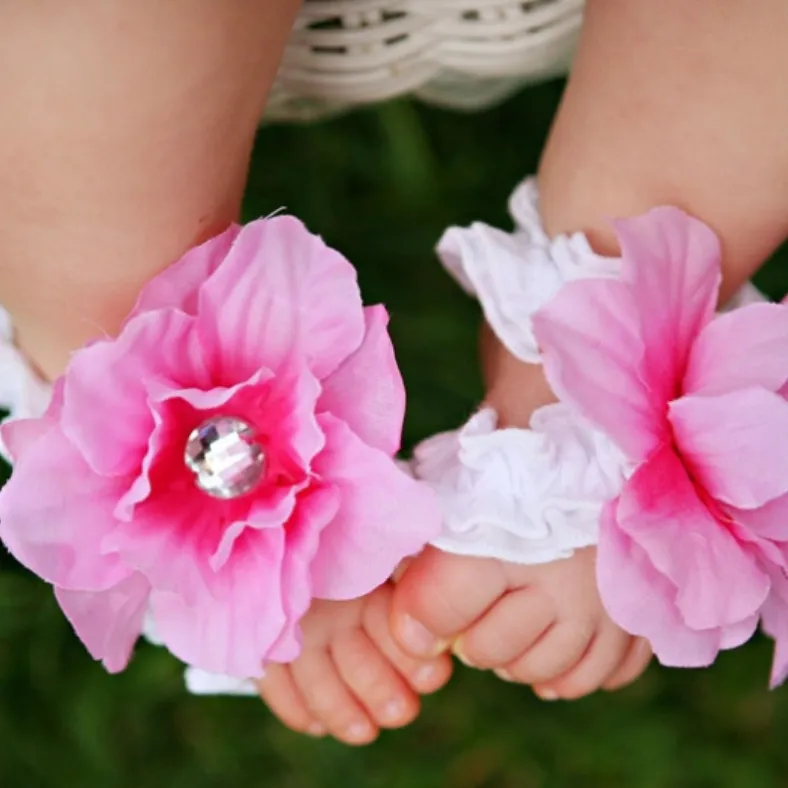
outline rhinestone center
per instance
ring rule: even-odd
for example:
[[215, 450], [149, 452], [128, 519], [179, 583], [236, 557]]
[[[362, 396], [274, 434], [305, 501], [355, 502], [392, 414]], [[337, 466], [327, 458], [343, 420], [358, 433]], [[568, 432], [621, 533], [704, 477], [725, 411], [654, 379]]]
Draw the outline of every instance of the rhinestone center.
[[266, 457], [262, 447], [256, 439], [256, 432], [250, 424], [238, 418], [227, 416], [217, 416], [204, 422], [189, 434], [184, 453], [185, 464], [195, 474], [197, 486], [213, 498], [232, 499], [248, 493], [262, 481], [266, 466]]

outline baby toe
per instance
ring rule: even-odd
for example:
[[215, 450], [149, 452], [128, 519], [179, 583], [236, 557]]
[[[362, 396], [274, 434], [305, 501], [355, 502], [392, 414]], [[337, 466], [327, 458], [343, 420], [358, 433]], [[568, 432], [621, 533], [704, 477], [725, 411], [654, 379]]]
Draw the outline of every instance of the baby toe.
[[633, 682], [643, 674], [650, 663], [653, 656], [652, 650], [648, 642], [642, 638], [632, 638], [625, 655], [613, 674], [606, 679], [602, 688], [609, 691], [620, 689]]
[[419, 711], [419, 699], [403, 678], [378, 649], [365, 632], [360, 629], [336, 639], [331, 646], [331, 651], [338, 673], [346, 685], [377, 725], [387, 728], [401, 727], [414, 720]]
[[454, 647], [454, 653], [464, 664], [484, 669], [499, 668], [513, 661], [521, 654], [528, 650], [555, 621], [553, 606], [548, 598], [531, 589], [525, 588], [510, 592], [504, 596], [459, 638]]
[[261, 698], [271, 711], [284, 725], [297, 732], [318, 736], [326, 734], [326, 729], [311, 712], [304, 701], [292, 677], [289, 667], [285, 665], [272, 664], [266, 667], [265, 676], [257, 682], [258, 691]]
[[[511, 663], [505, 666], [505, 674], [512, 679], [521, 683], [533, 685], [546, 684], [571, 670], [579, 661], [587, 650], [592, 634], [579, 628], [565, 624], [559, 623], [551, 626], [532, 647]], [[541, 695], [545, 699], [554, 699], [558, 697], [550, 691]]]
[[419, 659], [411, 656], [400, 647], [393, 637], [390, 626], [390, 616], [393, 593], [391, 586], [383, 586], [375, 591], [367, 600], [362, 619], [363, 628], [378, 650], [407, 682], [414, 691], [420, 694], [429, 694], [435, 692], [446, 684], [451, 676], [452, 664], [450, 657], [444, 653], [430, 659]]
[[428, 548], [407, 569], [395, 588], [392, 615], [392, 626], [395, 637], [402, 648], [412, 656], [420, 658], [431, 658], [443, 651], [456, 636], [465, 630], [505, 592], [506, 586], [500, 564], [493, 560], [454, 555]]
[[331, 735], [347, 744], [360, 745], [371, 743], [378, 736], [378, 728], [344, 682], [329, 654], [323, 650], [301, 656], [291, 667], [293, 679], [303, 698], [306, 706], [317, 721], [322, 724]]
[[618, 628], [610, 627], [595, 636], [586, 651], [577, 664], [566, 673], [546, 685], [537, 685], [533, 688], [537, 695], [550, 697], [555, 696], [568, 700], [577, 699], [597, 691], [616, 670], [627, 652], [629, 646], [630, 638]]

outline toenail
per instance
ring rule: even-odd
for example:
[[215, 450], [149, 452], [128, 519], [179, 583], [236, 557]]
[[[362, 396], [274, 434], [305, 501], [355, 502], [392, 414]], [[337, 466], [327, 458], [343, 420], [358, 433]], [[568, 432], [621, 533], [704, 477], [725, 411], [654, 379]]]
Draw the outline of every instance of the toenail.
[[416, 686], [421, 687], [431, 686], [436, 677], [437, 671], [434, 665], [430, 664], [426, 664], [417, 669], [413, 677], [413, 682]]
[[535, 691], [539, 698], [545, 701], [554, 701], [559, 699], [559, 694], [554, 690], [549, 688], [546, 688]]
[[313, 722], [307, 727], [306, 732], [309, 736], [320, 737], [325, 736], [326, 732], [326, 728], [321, 724], [317, 722]]
[[475, 667], [464, 653], [462, 639], [457, 639], [452, 647], [452, 651], [455, 657], [464, 665], [471, 668]]
[[502, 680], [508, 682], [514, 682], [515, 680], [511, 673], [504, 669], [497, 669], [493, 671], [496, 676]]
[[371, 726], [366, 722], [358, 721], [349, 725], [346, 731], [347, 738], [354, 741], [362, 741], [368, 739], [372, 734]]
[[406, 711], [405, 703], [400, 699], [394, 699], [385, 704], [381, 712], [381, 719], [390, 723], [394, 723], [404, 718]]
[[400, 619], [398, 630], [401, 639], [405, 647], [413, 653], [424, 656], [434, 656], [445, 649], [446, 643], [437, 638], [422, 624], [410, 616], [406, 615]]

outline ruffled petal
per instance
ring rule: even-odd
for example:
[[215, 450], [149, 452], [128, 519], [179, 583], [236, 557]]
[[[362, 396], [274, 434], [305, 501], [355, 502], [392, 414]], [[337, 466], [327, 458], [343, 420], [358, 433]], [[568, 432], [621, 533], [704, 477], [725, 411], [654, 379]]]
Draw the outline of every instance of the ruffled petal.
[[670, 404], [669, 417], [679, 451], [691, 469], [693, 476], [713, 498], [739, 508], [754, 509], [788, 492], [788, 474], [782, 470], [788, 467], [788, 441], [781, 438], [788, 435], [788, 402], [778, 395], [762, 389], [750, 388], [716, 396], [686, 396]]
[[541, 348], [547, 379], [559, 398], [571, 404], [616, 442], [633, 461], [642, 461], [655, 448], [665, 429], [661, 415], [662, 405], [645, 386], [639, 368], [645, 353], [639, 333], [639, 318], [628, 285], [621, 281], [587, 280], [566, 285], [556, 297], [534, 317], [534, 329]]
[[190, 315], [196, 315], [198, 304], [198, 292], [207, 279], [215, 272], [229, 252], [241, 228], [234, 224], [222, 233], [187, 252], [182, 258], [168, 267], [148, 282], [141, 291], [129, 320], [145, 312], [170, 308], [177, 309]]
[[221, 385], [246, 378], [261, 366], [277, 372], [295, 355], [305, 357], [316, 377], [321, 380], [332, 372], [360, 345], [365, 333], [361, 299], [354, 269], [339, 253], [329, 248], [317, 236], [311, 235], [299, 221], [290, 217], [276, 217], [250, 223], [242, 228], [225, 260], [201, 288], [199, 298], [199, 317], [200, 331]]
[[142, 575], [135, 573], [119, 583], [101, 592], [73, 591], [56, 588], [55, 593], [62, 610], [71, 623], [76, 633], [94, 658], [101, 661], [110, 673], [120, 672], [127, 666], [134, 646], [141, 633], [150, 589], [149, 585]]
[[737, 624], [757, 612], [769, 592], [769, 580], [750, 551], [737, 542], [726, 525], [715, 518], [699, 498], [681, 462], [670, 447], [663, 447], [625, 483], [616, 509], [615, 524], [643, 550], [654, 570], [665, 576], [675, 590], [675, 603], [686, 626], [698, 630]]
[[60, 377], [52, 386], [49, 401], [43, 410], [28, 417], [12, 418], [0, 425], [0, 441], [2, 441], [3, 449], [10, 461], [15, 462], [21, 461], [28, 449], [34, 446], [36, 442], [58, 423], [63, 405], [64, 378]]
[[338, 369], [324, 381], [323, 392], [318, 405], [318, 412], [327, 412], [344, 421], [365, 443], [392, 456], [399, 450], [405, 409], [405, 390], [396, 361], [392, 344], [387, 331], [388, 315], [383, 307], [365, 308], [366, 334], [358, 350], [342, 363]]
[[314, 485], [309, 489], [300, 494], [295, 511], [286, 528], [286, 547], [282, 570], [283, 604], [286, 616], [285, 624], [280, 635], [271, 647], [267, 659], [274, 662], [288, 663], [296, 659], [301, 650], [301, 636], [300, 621], [311, 605], [313, 594], [312, 583], [304, 583], [302, 578], [311, 576], [311, 564], [318, 552], [322, 532], [336, 517], [340, 503], [339, 491], [335, 487]]
[[193, 336], [193, 318], [173, 309], [140, 315], [127, 324], [117, 339], [99, 341], [79, 351], [73, 356], [66, 373], [62, 419], [63, 430], [97, 474], [115, 476], [132, 472], [140, 466], [153, 425], [153, 418], [147, 403], [148, 386], [164, 380], [171, 386], [203, 386], [209, 382]]
[[770, 688], [775, 688], [783, 683], [788, 676], [788, 578], [783, 570], [776, 569], [771, 572], [772, 584], [772, 590], [763, 607], [762, 614], [762, 624], [764, 632], [775, 640], [775, 649], [770, 680]]
[[768, 540], [780, 543], [788, 543], [788, 495], [784, 495], [770, 501], [762, 506], [754, 509], [731, 509], [731, 515], [735, 521], [758, 538], [764, 540]]
[[788, 380], [788, 305], [761, 303], [742, 308], [720, 316], [704, 327], [691, 349], [683, 386], [685, 394], [718, 395], [749, 387], [758, 387], [777, 392]]
[[441, 516], [435, 494], [424, 484], [416, 481], [401, 471], [390, 457], [380, 451], [366, 445], [342, 422], [324, 413], [319, 419], [327, 438], [326, 449], [315, 459], [315, 471], [326, 483], [337, 487], [341, 496], [338, 514], [322, 533], [318, 551], [313, 563], [314, 596], [327, 599], [348, 599], [362, 596], [388, 579], [402, 559], [418, 552], [440, 532]]
[[648, 640], [661, 664], [672, 667], [704, 667], [713, 663], [721, 647], [722, 634], [719, 629], [697, 630], [687, 626], [675, 604], [676, 588], [665, 575], [654, 567], [645, 551], [634, 542], [618, 525], [616, 519], [616, 504], [612, 503], [604, 510], [600, 526], [600, 540], [597, 555], [597, 575], [600, 594], [608, 614], [618, 625], [631, 634], [644, 637]]
[[657, 401], [666, 402], [677, 396], [676, 388], [685, 369], [690, 349], [701, 329], [712, 319], [716, 305], [721, 275], [719, 242], [713, 231], [702, 222], [673, 207], [663, 207], [654, 209], [639, 217], [615, 222], [616, 233], [621, 247], [624, 279], [632, 284], [634, 306], [639, 318], [644, 349], [642, 374]]
[[117, 525], [113, 515], [114, 506], [120, 493], [118, 480], [102, 478], [93, 473], [82, 458], [57, 427], [52, 427], [26, 450], [23, 460], [17, 463], [10, 479], [0, 492], [0, 537], [17, 560], [49, 582], [64, 589], [84, 591], [103, 591], [126, 579], [130, 573], [117, 555], [102, 554], [100, 547], [102, 540]]
[[[285, 535], [281, 528], [253, 532], [246, 539], [245, 549], [222, 571], [220, 579], [224, 586], [219, 598], [206, 593], [190, 604], [177, 594], [160, 591], [151, 593], [151, 608], [158, 635], [169, 650], [186, 663], [206, 671], [242, 679], [260, 677], [272, 646], [280, 636], [287, 620], [284, 608], [281, 570], [285, 549]], [[308, 578], [301, 578], [299, 582], [308, 583]]]

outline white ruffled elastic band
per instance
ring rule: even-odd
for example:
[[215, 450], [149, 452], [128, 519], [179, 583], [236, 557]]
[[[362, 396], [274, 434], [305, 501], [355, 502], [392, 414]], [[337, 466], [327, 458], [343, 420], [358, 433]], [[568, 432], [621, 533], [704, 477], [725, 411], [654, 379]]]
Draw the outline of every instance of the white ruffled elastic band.
[[497, 417], [492, 408], [479, 411], [458, 431], [438, 435], [422, 443], [415, 452], [413, 467], [416, 476], [429, 482], [438, 494], [444, 510], [444, 531], [433, 545], [447, 552], [533, 564], [569, 557], [574, 550], [596, 544], [599, 518], [603, 504], [615, 496], [623, 481], [625, 462], [617, 447], [565, 404], [559, 403], [542, 407], [533, 414], [530, 429], [496, 429]]
[[[600, 513], [604, 502], [616, 496], [630, 468], [613, 442], [564, 403], [538, 408], [531, 417], [530, 429], [496, 429], [497, 416], [490, 408], [479, 412], [459, 430], [430, 438], [417, 447], [412, 467], [418, 477], [429, 482], [440, 496], [444, 511], [444, 531], [433, 544], [446, 552], [499, 559], [522, 564], [544, 563], [570, 556], [576, 549], [597, 544]], [[522, 362], [541, 363], [531, 319], [568, 282], [583, 278], [619, 276], [620, 259], [597, 256], [582, 233], [548, 238], [540, 220], [536, 179], [528, 179], [516, 189], [509, 202], [515, 229], [511, 234], [477, 222], [468, 228], [450, 228], [438, 244], [438, 254], [447, 270], [469, 294], [476, 297], [492, 330], [507, 349]], [[765, 299], [752, 285], [745, 286], [727, 307], [734, 308]]]

